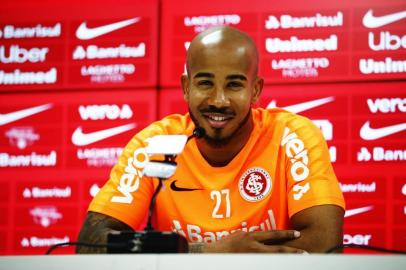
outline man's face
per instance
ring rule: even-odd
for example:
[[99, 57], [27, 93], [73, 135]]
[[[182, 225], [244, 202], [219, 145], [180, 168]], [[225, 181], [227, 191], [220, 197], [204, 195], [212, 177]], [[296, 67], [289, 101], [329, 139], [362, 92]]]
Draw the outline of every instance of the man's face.
[[193, 58], [189, 67], [189, 72], [188, 77], [183, 77], [183, 85], [185, 93], [185, 98], [188, 103], [190, 115], [196, 126], [204, 128], [209, 141], [220, 144], [226, 142], [238, 132], [242, 131], [250, 119], [250, 112], [251, 104], [256, 101], [258, 94], [258, 80], [254, 71], [255, 67], [252, 60], [248, 58], [247, 51], [242, 48], [233, 48], [215, 47], [210, 49], [204, 49], [193, 55]]

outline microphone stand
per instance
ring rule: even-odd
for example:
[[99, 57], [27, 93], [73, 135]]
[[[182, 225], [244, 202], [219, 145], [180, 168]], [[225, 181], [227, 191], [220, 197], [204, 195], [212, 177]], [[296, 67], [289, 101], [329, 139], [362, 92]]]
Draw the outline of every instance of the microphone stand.
[[[154, 229], [152, 225], [152, 218], [154, 207], [155, 207], [156, 199], [157, 196], [162, 187], [163, 184], [161, 183], [166, 179], [164, 178], [158, 177], [159, 182], [157, 187], [154, 192], [153, 196], [152, 196], [150, 205], [148, 213], [148, 221], [146, 227], [143, 229], [146, 231], [154, 231]], [[165, 155], [165, 159], [164, 162], [167, 163], [175, 163], [175, 156]]]
[[[158, 185], [153, 194], [151, 200], [148, 213], [148, 219], [147, 224], [143, 231], [129, 231], [113, 232], [108, 235], [108, 242], [107, 253], [179, 253], [188, 252], [188, 244], [186, 238], [173, 232], [163, 232], [155, 231], [152, 224], [152, 217], [156, 202], [157, 196], [161, 189], [163, 184], [162, 182], [168, 178], [157, 177], [159, 181]], [[195, 137], [200, 138], [205, 135], [205, 130], [199, 127], [194, 130], [192, 135], [188, 137], [186, 143], [191, 139]], [[176, 166], [176, 155], [165, 155], [165, 159], [162, 163], [171, 164]]]

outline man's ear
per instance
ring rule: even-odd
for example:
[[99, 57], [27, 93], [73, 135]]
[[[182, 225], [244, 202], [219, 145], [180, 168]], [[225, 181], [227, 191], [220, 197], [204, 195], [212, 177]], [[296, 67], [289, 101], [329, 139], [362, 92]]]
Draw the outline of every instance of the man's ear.
[[189, 78], [187, 74], [182, 74], [181, 79], [181, 83], [183, 92], [183, 96], [185, 101], [188, 101], [189, 97], [189, 90], [190, 92], [189, 84], [190, 86]]
[[264, 82], [263, 78], [257, 77], [255, 81], [254, 86], [253, 95], [251, 101], [252, 104], [256, 103], [258, 101], [263, 88]]

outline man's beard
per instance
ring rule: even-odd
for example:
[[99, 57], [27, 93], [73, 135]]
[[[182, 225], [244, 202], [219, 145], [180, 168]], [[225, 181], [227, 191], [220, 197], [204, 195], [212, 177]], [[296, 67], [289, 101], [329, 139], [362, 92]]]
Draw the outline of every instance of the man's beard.
[[[229, 144], [233, 137], [237, 135], [243, 128], [245, 125], [249, 120], [251, 116], [251, 110], [250, 108], [243, 120], [239, 123], [237, 128], [229, 136], [222, 138], [221, 137], [221, 133], [222, 129], [214, 129], [215, 135], [214, 133], [214, 137], [210, 137], [205, 131], [205, 135], [203, 137], [207, 144], [214, 148], [220, 148], [225, 146]], [[196, 128], [198, 127], [202, 128], [199, 124], [196, 117], [194, 116], [192, 112], [189, 107], [189, 114], [191, 118], [194, 123]]]

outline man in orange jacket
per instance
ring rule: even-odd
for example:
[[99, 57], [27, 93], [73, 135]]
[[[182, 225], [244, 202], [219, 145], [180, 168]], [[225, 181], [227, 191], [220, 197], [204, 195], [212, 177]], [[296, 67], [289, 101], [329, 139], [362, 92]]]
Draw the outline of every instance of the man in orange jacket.
[[[126, 230], [140, 230], [145, 220], [152, 195], [158, 184], [158, 180], [144, 175], [145, 160], [149, 160], [145, 150], [149, 138], [157, 135], [183, 134], [189, 136], [198, 128], [205, 131], [202, 138], [192, 138], [175, 160], [178, 164], [175, 174], [163, 183], [163, 187], [157, 197], [153, 221], [154, 228], [160, 231], [173, 231], [186, 237], [191, 252], [286, 252], [290, 253], [321, 252], [342, 243], [342, 229], [345, 203], [329, 159], [329, 152], [320, 131], [307, 118], [279, 109], [255, 109], [251, 106], [258, 100], [263, 86], [263, 81], [258, 75], [258, 54], [256, 46], [249, 36], [233, 28], [221, 26], [208, 29], [195, 37], [189, 48], [187, 58], [187, 74], [182, 76], [182, 86], [185, 99], [189, 106], [189, 113], [185, 115], [171, 115], [152, 124], [134, 136], [123, 151], [118, 163], [112, 170], [109, 180], [91, 203], [88, 214], [78, 241], [102, 244], [106, 242], [108, 232]], [[105, 252], [105, 250], [79, 247], [77, 252]]]

